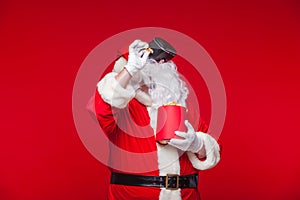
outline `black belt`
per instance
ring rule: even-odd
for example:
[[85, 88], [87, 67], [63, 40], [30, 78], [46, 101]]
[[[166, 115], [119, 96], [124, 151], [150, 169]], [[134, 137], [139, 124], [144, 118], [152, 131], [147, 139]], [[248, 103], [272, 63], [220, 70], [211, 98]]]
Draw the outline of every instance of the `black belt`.
[[181, 176], [174, 174], [168, 174], [165, 176], [144, 176], [128, 174], [115, 173], [113, 172], [111, 176], [111, 180], [110, 183], [113, 184], [117, 184], [133, 186], [146, 186], [164, 188], [171, 190], [176, 190], [179, 188], [195, 188], [197, 187], [198, 179], [198, 175], [196, 174]]

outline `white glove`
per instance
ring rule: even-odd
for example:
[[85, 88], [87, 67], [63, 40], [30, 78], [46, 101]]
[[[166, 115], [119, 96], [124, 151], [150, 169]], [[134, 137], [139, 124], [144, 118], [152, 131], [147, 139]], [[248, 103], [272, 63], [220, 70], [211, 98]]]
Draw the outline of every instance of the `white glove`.
[[132, 77], [136, 72], [137, 72], [142, 69], [145, 65], [148, 57], [150, 53], [149, 51], [146, 51], [146, 48], [148, 48], [149, 44], [140, 40], [135, 40], [129, 47], [129, 52], [128, 61], [125, 67]]
[[191, 124], [190, 124], [186, 119], [185, 124], [188, 129], [189, 130], [185, 133], [186, 132], [175, 131], [175, 133], [176, 135], [181, 137], [185, 139], [172, 139], [167, 143], [170, 145], [179, 149], [183, 151], [189, 151], [194, 153], [198, 153], [202, 147], [203, 146], [203, 142], [198, 136], [197, 138], [197, 134]]

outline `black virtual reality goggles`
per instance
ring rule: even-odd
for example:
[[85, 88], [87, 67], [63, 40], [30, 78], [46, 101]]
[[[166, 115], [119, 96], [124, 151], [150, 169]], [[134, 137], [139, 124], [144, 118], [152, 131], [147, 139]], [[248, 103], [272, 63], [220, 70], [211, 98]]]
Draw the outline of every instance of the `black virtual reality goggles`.
[[149, 49], [150, 47], [153, 51], [153, 53], [150, 53], [149, 58], [149, 59], [153, 59], [157, 61], [158, 62], [162, 60], [163, 60], [166, 62], [170, 60], [176, 55], [176, 51], [174, 47], [165, 40], [161, 38], [157, 37], [155, 37], [149, 44]]

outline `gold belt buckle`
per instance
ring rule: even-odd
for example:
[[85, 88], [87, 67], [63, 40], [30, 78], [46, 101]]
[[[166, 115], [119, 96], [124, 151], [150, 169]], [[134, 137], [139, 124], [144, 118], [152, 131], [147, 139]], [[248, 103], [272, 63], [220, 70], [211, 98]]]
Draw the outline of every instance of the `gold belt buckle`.
[[[179, 175], [177, 174], [167, 174], [166, 177], [166, 189], [169, 190], [177, 190], [179, 187]], [[167, 186], [169, 185], [169, 179], [168, 181], [169, 177], [176, 177], [176, 187], [171, 187]]]

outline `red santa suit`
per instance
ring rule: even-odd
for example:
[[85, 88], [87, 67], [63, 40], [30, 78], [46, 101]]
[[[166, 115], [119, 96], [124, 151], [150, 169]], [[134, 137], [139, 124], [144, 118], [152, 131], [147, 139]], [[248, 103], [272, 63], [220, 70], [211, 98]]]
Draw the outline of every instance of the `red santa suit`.
[[[95, 109], [98, 120], [103, 130], [113, 145], [130, 152], [144, 154], [155, 152], [155, 156], [148, 160], [136, 164], [141, 165], [145, 165], [145, 168], [149, 167], [154, 170], [142, 172], [136, 172], [136, 174], [148, 176], [166, 176], [166, 174], [172, 174], [185, 175], [196, 174], [201, 170], [209, 169], [217, 164], [220, 159], [219, 146], [213, 137], [207, 134], [201, 133], [207, 131], [207, 127], [201, 120], [197, 123], [191, 120], [196, 119], [193, 114], [192, 104], [188, 104], [188, 119], [194, 127], [198, 127], [198, 135], [202, 140], [208, 153], [205, 160], [200, 160], [197, 154], [189, 152], [180, 153], [177, 149], [169, 145], [161, 145], [156, 142], [155, 137], [155, 125], [157, 117], [155, 109], [145, 106], [135, 99], [135, 90], [130, 84], [125, 88], [119, 85], [115, 78], [116, 72], [110, 72], [97, 84], [97, 91], [95, 97]], [[186, 188], [174, 190], [169, 190], [165, 188], [136, 186], [113, 184], [109, 185], [108, 199], [115, 200], [125, 200], [141, 199], [145, 200], [164, 199], [201, 199], [197, 188]], [[110, 166], [114, 166], [115, 161], [119, 166], [128, 165], [129, 158], [123, 154], [121, 155], [117, 152], [112, 152], [110, 156]], [[115, 69], [118, 71], [120, 66], [124, 66], [125, 59], [116, 61]], [[128, 173], [128, 171], [117, 170], [113, 168], [111, 172]]]

